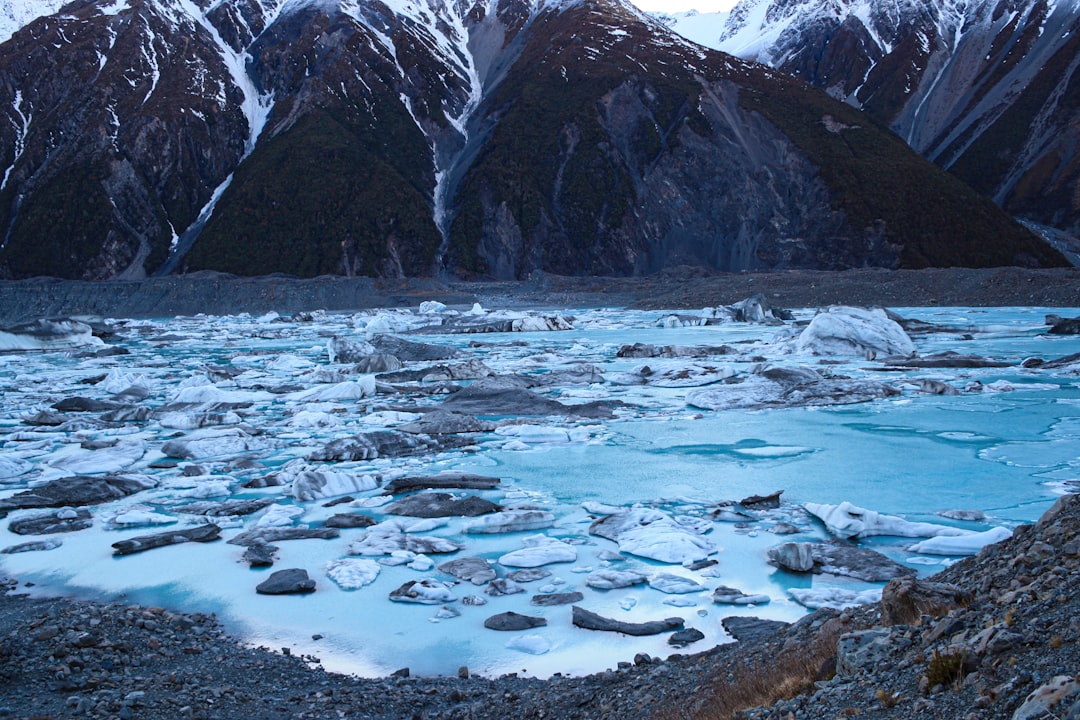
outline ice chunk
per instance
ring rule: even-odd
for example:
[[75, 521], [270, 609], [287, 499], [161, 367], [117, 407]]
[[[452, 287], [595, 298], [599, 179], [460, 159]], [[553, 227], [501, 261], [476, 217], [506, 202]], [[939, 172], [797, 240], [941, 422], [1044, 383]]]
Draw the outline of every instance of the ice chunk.
[[955, 537], [934, 537], [915, 544], [908, 548], [911, 552], [934, 555], [959, 556], [975, 555], [984, 547], [1007, 539], [1012, 536], [1012, 531], [1002, 527], [997, 527], [986, 531]]
[[664, 593], [671, 594], [683, 594], [704, 591], [705, 587], [692, 579], [668, 573], [661, 573], [652, 577], [649, 581], [650, 587]]
[[709, 526], [708, 522], [696, 523], [690, 518], [676, 518], [660, 510], [645, 508], [633, 508], [626, 511], [607, 516], [592, 523], [588, 532], [616, 541], [622, 552], [668, 563], [680, 564], [701, 560], [718, 551], [717, 545], [702, 536]]
[[492, 534], [536, 530], [554, 526], [555, 516], [552, 512], [537, 510], [509, 510], [503, 512], [495, 513], [478, 518], [465, 524], [463, 531], [470, 534]]
[[843, 538], [861, 538], [880, 535], [908, 537], [929, 537], [970, 535], [971, 531], [938, 524], [908, 521], [898, 516], [886, 515], [859, 507], [845, 501], [837, 505], [810, 503], [804, 505], [806, 510], [820, 519], [831, 533]]
[[505, 554], [499, 558], [499, 563], [507, 567], [534, 568], [553, 563], [568, 562], [576, 562], [578, 553], [574, 547], [560, 540], [542, 535], [536, 535], [523, 540], [524, 548]]
[[878, 356], [909, 356], [915, 352], [915, 346], [905, 331], [880, 308], [871, 309], [841, 306], [834, 306], [816, 315], [795, 341], [795, 349], [797, 353], [830, 356], [858, 356], [870, 358]]
[[551, 645], [546, 639], [539, 635], [521, 635], [513, 638], [504, 645], [509, 649], [516, 650], [532, 655], [542, 655], [547, 653], [550, 649]]
[[829, 608], [838, 609], [880, 602], [882, 592], [882, 588], [873, 588], [859, 591], [845, 588], [825, 586], [801, 589], [792, 589], [788, 592], [800, 604], [811, 609]]

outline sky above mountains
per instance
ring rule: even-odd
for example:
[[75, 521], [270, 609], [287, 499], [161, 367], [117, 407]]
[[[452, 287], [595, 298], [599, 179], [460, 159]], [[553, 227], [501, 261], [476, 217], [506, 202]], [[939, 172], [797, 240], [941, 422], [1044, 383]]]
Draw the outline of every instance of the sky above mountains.
[[632, 0], [637, 7], [650, 12], [664, 12], [669, 13], [684, 12], [690, 10], [697, 10], [701, 12], [714, 12], [727, 11], [736, 4], [737, 0]]

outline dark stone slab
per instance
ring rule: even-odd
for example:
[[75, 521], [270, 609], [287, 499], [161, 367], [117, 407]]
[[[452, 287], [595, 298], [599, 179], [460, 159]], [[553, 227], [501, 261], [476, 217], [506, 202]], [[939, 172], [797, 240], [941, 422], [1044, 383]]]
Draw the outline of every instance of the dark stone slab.
[[316, 581], [310, 578], [306, 570], [297, 568], [275, 571], [268, 579], [256, 586], [256, 593], [277, 595], [284, 594], [303, 594], [315, 592]]
[[484, 626], [489, 629], [501, 631], [517, 631], [535, 628], [548, 625], [546, 618], [529, 616], [510, 611], [491, 616], [484, 621]]
[[114, 555], [123, 555], [132, 554], [156, 548], [189, 542], [209, 542], [219, 539], [221, 529], [218, 525], [207, 524], [192, 528], [127, 539], [113, 543]]
[[617, 632], [634, 636], [648, 636], [681, 629], [685, 622], [683, 618], [675, 617], [641, 623], [633, 623], [620, 621], [604, 617], [575, 605], [572, 609], [572, 621], [575, 626], [591, 630]]

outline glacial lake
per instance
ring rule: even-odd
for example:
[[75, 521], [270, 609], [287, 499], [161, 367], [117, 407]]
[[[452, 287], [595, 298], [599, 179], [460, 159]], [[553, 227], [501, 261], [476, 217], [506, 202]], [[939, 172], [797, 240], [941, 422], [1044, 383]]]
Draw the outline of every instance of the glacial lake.
[[[581, 674], [610, 668], [642, 651], [654, 655], [700, 651], [731, 639], [720, 621], [734, 614], [794, 622], [818, 605], [872, 599], [884, 584], [836, 574], [794, 572], [771, 565], [767, 551], [784, 543], [821, 543], [838, 538], [805, 508], [842, 504], [882, 514], [885, 532], [907, 521], [975, 533], [1034, 521], [1060, 494], [1080, 489], [1080, 360], [1042, 364], [1080, 352], [1080, 337], [1047, 335], [1044, 315], [1078, 316], [1077, 308], [892, 308], [898, 316], [926, 323], [907, 327], [915, 356], [816, 345], [804, 336], [818, 310], [797, 310], [779, 325], [722, 320], [723, 312], [554, 309], [519, 311], [432, 307], [291, 317], [209, 316], [109, 321], [114, 332], [102, 342], [86, 335], [54, 336], [51, 348], [0, 352], [0, 501], [68, 477], [134, 476], [146, 489], [89, 507], [91, 526], [73, 532], [26, 535], [10, 531], [12, 521], [72, 510], [12, 509], [0, 524], [0, 550], [40, 541], [39, 549], [0, 554], [0, 573], [34, 584], [19, 591], [154, 604], [186, 611], [216, 612], [246, 642], [318, 657], [327, 669], [376, 677], [406, 666], [415, 674], [454, 675], [462, 665], [479, 674]], [[332, 442], [376, 432], [395, 437], [465, 389], [487, 383], [563, 410], [478, 412], [482, 432], [430, 436], [429, 452], [326, 461]], [[390, 514], [385, 485], [396, 478], [433, 476], [464, 472], [501, 480], [496, 490], [450, 489], [452, 499], [474, 496], [496, 503], [506, 517], [539, 519], [531, 529], [481, 532], [484, 516], [426, 519]], [[667, 643], [670, 633], [644, 637], [582, 629], [571, 623], [571, 605], [535, 605], [534, 595], [581, 592], [573, 604], [608, 618], [634, 623], [678, 617], [705, 637], [681, 650]], [[244, 547], [227, 541], [258, 528], [324, 528], [330, 516], [369, 515], [374, 528], [341, 528], [334, 537], [278, 540], [272, 568], [248, 567]], [[397, 375], [356, 372], [356, 355], [386, 335], [458, 352], [438, 360], [405, 360]], [[925, 538], [883, 534], [852, 541], [925, 576], [960, 558], [910, 549]], [[209, 522], [221, 526], [220, 539], [114, 556], [113, 542], [193, 527]], [[464, 556], [484, 558], [510, 594], [454, 577], [437, 566]], [[273, 571], [302, 567], [317, 584], [313, 593], [269, 596], [255, 590]], [[264, 499], [251, 514], [206, 516], [179, 510], [189, 504]], [[519, 631], [487, 630], [484, 620], [506, 611], [545, 619], [546, 625]], [[897, 330], [883, 315], [849, 326], [856, 341], [872, 343]], [[522, 568], [506, 556], [529, 547], [545, 577], [505, 582]], [[390, 594], [409, 581], [425, 581], [431, 604], [391, 601]], [[723, 585], [760, 598], [750, 606], [715, 603], [712, 592]], [[455, 553], [416, 553], [412, 537], [460, 545]], [[638, 574], [638, 583], [612, 590], [595, 587], [614, 572]], [[91, 411], [52, 409], [67, 397], [106, 401]], [[589, 530], [610, 517], [630, 518], [610, 537]], [[783, 490], [779, 508], [736, 503]], [[520, 332], [430, 332], [430, 328], [499, 329], [515, 322]], [[2, 348], [35, 341], [0, 334]], [[977, 510], [975, 522], [938, 514]], [[667, 575], [691, 581], [679, 589]]]

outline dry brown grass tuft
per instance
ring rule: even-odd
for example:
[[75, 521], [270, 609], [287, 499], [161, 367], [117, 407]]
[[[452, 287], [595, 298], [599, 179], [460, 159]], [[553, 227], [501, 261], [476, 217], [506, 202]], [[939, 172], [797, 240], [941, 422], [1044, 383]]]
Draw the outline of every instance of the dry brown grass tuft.
[[776, 656], [732, 668], [731, 672], [716, 677], [709, 687], [705, 688], [694, 704], [678, 710], [670, 710], [657, 716], [663, 720], [733, 720], [738, 712], [755, 707], [768, 706], [778, 701], [794, 697], [813, 688], [813, 684], [826, 662], [835, 656], [839, 632], [821, 633], [805, 645], [780, 651]]

